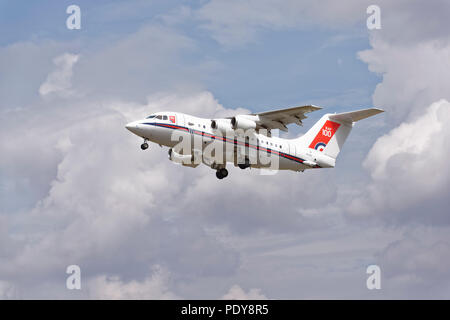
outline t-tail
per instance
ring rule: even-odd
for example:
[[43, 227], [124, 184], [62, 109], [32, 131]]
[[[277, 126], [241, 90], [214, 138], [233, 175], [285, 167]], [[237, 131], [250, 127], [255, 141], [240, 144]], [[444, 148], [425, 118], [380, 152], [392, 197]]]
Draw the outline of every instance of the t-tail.
[[326, 156], [323, 158], [331, 158], [333, 164], [330, 166], [334, 166], [334, 162], [342, 148], [355, 122], [375, 115], [384, 112], [384, 110], [372, 108], [336, 114], [326, 114], [305, 134], [297, 139], [299, 145], [302, 147], [317, 150], [316, 154]]

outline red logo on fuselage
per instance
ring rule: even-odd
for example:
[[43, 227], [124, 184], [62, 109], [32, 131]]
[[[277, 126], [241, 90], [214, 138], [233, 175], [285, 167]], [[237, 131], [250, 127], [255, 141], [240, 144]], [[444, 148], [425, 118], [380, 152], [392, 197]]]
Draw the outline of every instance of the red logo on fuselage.
[[176, 117], [174, 116], [169, 116], [169, 119], [171, 123], [176, 123]]

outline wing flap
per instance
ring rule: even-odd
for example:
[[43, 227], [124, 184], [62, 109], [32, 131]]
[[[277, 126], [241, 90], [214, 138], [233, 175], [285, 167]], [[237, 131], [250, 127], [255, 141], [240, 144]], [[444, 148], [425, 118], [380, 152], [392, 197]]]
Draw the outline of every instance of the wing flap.
[[298, 114], [303, 115], [307, 113], [322, 109], [322, 108], [317, 106], [311, 105], [308, 105], [304, 106], [300, 106], [289, 108], [276, 110], [252, 114], [271, 118], [272, 117], [277, 117], [281, 115], [294, 115]]
[[258, 127], [270, 129], [279, 129], [283, 131], [288, 131], [287, 125], [293, 123], [300, 125], [302, 125], [302, 120], [307, 118], [305, 114], [311, 112], [322, 109], [322, 108], [317, 106], [311, 105], [304, 105], [306, 106], [301, 106], [258, 113], [251, 114], [252, 116], [256, 116], [260, 119], [257, 122]]

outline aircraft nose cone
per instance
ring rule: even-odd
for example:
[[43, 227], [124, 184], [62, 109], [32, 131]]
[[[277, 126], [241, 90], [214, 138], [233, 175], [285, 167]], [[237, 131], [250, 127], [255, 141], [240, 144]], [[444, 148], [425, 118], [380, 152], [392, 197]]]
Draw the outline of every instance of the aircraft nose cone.
[[131, 122], [127, 124], [126, 123], [125, 128], [131, 131], [133, 127], [134, 128], [136, 127], [134, 123], [135, 122]]
[[127, 129], [133, 133], [139, 135], [140, 130], [139, 126], [139, 122], [137, 121], [133, 121], [135, 122], [131, 122], [125, 125], [126, 130]]

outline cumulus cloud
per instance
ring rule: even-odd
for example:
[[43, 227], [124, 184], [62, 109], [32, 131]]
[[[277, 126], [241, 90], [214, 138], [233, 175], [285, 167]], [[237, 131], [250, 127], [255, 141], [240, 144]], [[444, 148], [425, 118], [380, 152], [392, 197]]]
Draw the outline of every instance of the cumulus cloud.
[[[372, 180], [363, 196], [352, 201], [349, 210], [353, 215], [376, 214], [388, 220], [405, 222], [412, 219], [430, 223], [436, 223], [449, 222], [449, 218], [445, 209], [446, 195], [450, 189], [450, 171], [445, 163], [450, 155], [449, 141], [450, 137], [450, 131], [446, 125], [450, 119], [450, 103], [446, 100], [441, 100], [426, 108], [423, 114], [415, 120], [403, 123], [378, 139], [370, 151], [364, 163], [364, 167], [370, 172]], [[429, 210], [407, 210], [421, 205], [426, 202], [431, 205]]]
[[426, 41], [417, 43], [413, 45], [396, 45], [386, 41], [382, 38], [374, 37], [371, 41], [372, 49], [360, 52], [359, 57], [368, 64], [370, 70], [383, 76], [382, 82], [377, 85], [373, 97], [373, 104], [388, 111], [392, 122], [398, 122], [408, 117], [417, 117], [424, 113], [426, 106], [442, 98], [450, 99], [450, 76], [447, 71], [450, 67], [450, 45], [443, 44], [436, 41]]
[[222, 298], [222, 299], [227, 300], [264, 300], [268, 298], [260, 292], [262, 290], [253, 288], [246, 292], [238, 285], [233, 285], [230, 289]]
[[[34, 172], [53, 168], [54, 173], [45, 177], [45, 181], [32, 181], [29, 187], [39, 189], [47, 183], [46, 193], [30, 208], [14, 216], [5, 216], [6, 224], [22, 225], [15, 236], [5, 235], [7, 246], [0, 247], [4, 263], [0, 263], [0, 274], [17, 284], [18, 288], [39, 286], [40, 282], [51, 278], [73, 262], [81, 266], [84, 276], [99, 279], [95, 284], [109, 292], [124, 287], [126, 291], [144, 292], [152, 280], [144, 280], [148, 273], [148, 265], [159, 264], [166, 266], [176, 281], [186, 281], [199, 276], [208, 277], [231, 276], [240, 264], [240, 253], [207, 228], [216, 226], [223, 227], [228, 231], [243, 233], [267, 231], [274, 232], [305, 232], [326, 227], [320, 213], [308, 217], [302, 214], [301, 207], [313, 206], [317, 199], [314, 185], [321, 183], [320, 175], [313, 173], [301, 184], [296, 181], [300, 176], [283, 173], [273, 176], [260, 176], [257, 172], [233, 169], [227, 182], [217, 180], [212, 169], [203, 166], [195, 170], [174, 165], [167, 158], [167, 152], [154, 145], [144, 153], [139, 149], [140, 140], [123, 128], [127, 122], [141, 118], [158, 110], [172, 110], [207, 116], [222, 115], [246, 111], [224, 109], [208, 91], [189, 95], [161, 94], [149, 96], [147, 104], [116, 102], [93, 107], [97, 103], [75, 102], [58, 112], [59, 103], [49, 104], [38, 113], [43, 121], [33, 121], [34, 132], [42, 132], [32, 140], [36, 149], [46, 149], [53, 162], [46, 161], [38, 162], [22, 155], [30, 151], [19, 148], [10, 148], [10, 161], [17, 161]], [[10, 146], [23, 144], [27, 137], [16, 133], [23, 128], [18, 124], [3, 132]], [[327, 197], [319, 196], [322, 203], [334, 199], [333, 184], [327, 184]], [[217, 194], [228, 194], [219, 207], [215, 199]], [[20, 113], [16, 124], [22, 123], [21, 118], [33, 119], [28, 114]], [[290, 180], [293, 186], [288, 193], [283, 185]], [[302, 206], [297, 206], [299, 197], [303, 199]], [[120, 278], [109, 278], [105, 275], [116, 275]], [[253, 187], [256, 178], [260, 187]], [[142, 280], [123, 280], [138, 277]], [[278, 210], [283, 202], [283, 211]], [[105, 297], [115, 297], [112, 293]]]
[[386, 110], [387, 125], [392, 127], [391, 131], [377, 140], [364, 161], [364, 168], [370, 173], [371, 179], [366, 188], [362, 188], [359, 195], [350, 200], [349, 213], [354, 216], [376, 216], [382, 219], [385, 223], [406, 224], [410, 222], [432, 224], [448, 223], [449, 219], [445, 212], [448, 201], [445, 196], [450, 187], [450, 172], [444, 161], [449, 155], [449, 131], [446, 125], [449, 119], [450, 81], [447, 70], [450, 66], [450, 50], [448, 33], [442, 32], [449, 25], [444, 13], [449, 11], [449, 3], [442, 1], [425, 4], [415, 1], [407, 2], [380, 3], [382, 18], [382, 29], [371, 31], [370, 42], [372, 48], [358, 53], [359, 58], [368, 64], [369, 70], [382, 76], [382, 80], [376, 87], [373, 97], [373, 104]]
[[53, 61], [55, 66], [55, 70], [49, 74], [45, 82], [40, 86], [39, 91], [40, 95], [46, 96], [52, 93], [64, 96], [72, 95], [73, 91], [71, 89], [71, 80], [73, 72], [73, 67], [78, 60], [80, 55], [66, 53], [57, 57]]
[[[121, 103], [112, 106], [106, 106], [100, 113], [89, 105], [77, 105], [72, 109], [67, 109], [40, 124], [44, 127], [56, 121], [62, 123], [68, 118], [72, 118], [70, 127], [54, 128], [41, 136], [34, 139], [34, 144], [38, 146], [49, 143], [55, 146], [51, 151], [53, 156], [60, 159], [56, 166], [56, 175], [49, 180], [48, 194], [39, 200], [33, 208], [26, 213], [26, 219], [22, 222], [24, 240], [16, 251], [7, 253], [8, 263], [2, 263], [2, 274], [25, 282], [38, 276], [44, 277], [57, 272], [69, 261], [90, 265], [93, 276], [100, 270], [123, 274], [125, 266], [134, 260], [136, 267], [125, 274], [145, 275], [146, 264], [155, 261], [171, 263], [178, 261], [171, 269], [187, 276], [194, 274], [214, 275], [231, 272], [237, 265], [237, 254], [207, 235], [195, 219], [183, 214], [173, 201], [183, 195], [183, 180], [189, 181], [194, 176], [194, 172], [172, 170], [174, 165], [167, 160], [166, 152], [156, 149], [151, 153], [143, 153], [139, 148], [139, 140], [127, 132], [124, 126], [127, 122], [140, 117], [138, 109], [129, 119], [119, 111]], [[200, 94], [197, 100], [197, 108], [208, 107], [200, 103], [205, 95]], [[21, 158], [19, 149], [11, 154], [12, 159]], [[77, 121], [72, 117], [82, 111], [84, 117]], [[140, 106], [149, 113], [153, 112], [152, 107]], [[20, 215], [13, 218], [16, 223], [21, 220]], [[204, 99], [206, 105], [215, 100]], [[41, 170], [38, 163], [32, 170]], [[173, 187], [173, 181], [178, 181], [178, 187]], [[178, 223], [183, 224], [183, 228], [178, 227]], [[22, 271], [17, 273], [18, 265]], [[30, 167], [30, 162], [24, 159]], [[213, 109], [218, 105], [212, 104]]]

